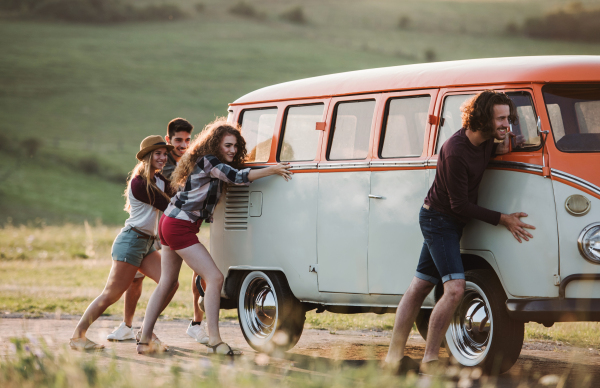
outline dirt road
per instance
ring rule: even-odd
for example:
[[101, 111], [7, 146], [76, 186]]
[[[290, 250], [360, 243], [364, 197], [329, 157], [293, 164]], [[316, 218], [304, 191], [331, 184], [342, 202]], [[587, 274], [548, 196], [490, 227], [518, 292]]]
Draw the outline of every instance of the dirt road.
[[[222, 322], [222, 338], [233, 347], [244, 351], [244, 355], [234, 362], [249, 362], [253, 365], [274, 367], [298, 373], [327, 374], [333, 364], [344, 367], [360, 366], [370, 363], [377, 363], [385, 357], [389, 343], [390, 332], [354, 331], [339, 331], [334, 333], [323, 330], [306, 329], [297, 345], [281, 358], [259, 355], [248, 346], [236, 321]], [[524, 346], [517, 364], [507, 373], [499, 377], [496, 382], [498, 387], [516, 387], [524, 381], [530, 386], [543, 385], [539, 382], [554, 382], [551, 386], [556, 386], [561, 376], [567, 376], [565, 387], [600, 387], [600, 353], [596, 350], [567, 347], [548, 342], [528, 342]], [[185, 369], [194, 367], [207, 358], [205, 347], [196, 343], [186, 335], [187, 321], [158, 321], [155, 331], [162, 341], [169, 345], [171, 349], [168, 356], [154, 357], [137, 355], [134, 340], [116, 343], [105, 341], [106, 335], [120, 322], [110, 319], [100, 319], [93, 325], [88, 333], [90, 339], [106, 345], [107, 349], [99, 354], [100, 363], [109, 363], [115, 353], [121, 368], [128, 366], [136, 370], [168, 366], [175, 361]], [[57, 349], [66, 346], [77, 321], [73, 319], [34, 319], [0, 318], [0, 343], [4, 343], [7, 338], [31, 334], [51, 340], [51, 348]], [[408, 342], [408, 356], [419, 359], [423, 357], [424, 341], [419, 335], [413, 335]], [[440, 356], [448, 357], [444, 350]]]

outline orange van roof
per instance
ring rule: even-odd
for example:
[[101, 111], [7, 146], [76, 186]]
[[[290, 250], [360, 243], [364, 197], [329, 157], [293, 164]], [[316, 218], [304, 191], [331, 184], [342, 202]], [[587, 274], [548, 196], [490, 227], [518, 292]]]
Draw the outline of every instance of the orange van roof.
[[355, 71], [315, 77], [287, 82], [259, 89], [237, 99], [232, 105], [292, 99], [313, 98], [386, 91], [476, 85], [545, 82], [574, 82], [591, 81], [600, 82], [600, 56], [533, 56], [525, 57], [492, 58], [416, 64]]

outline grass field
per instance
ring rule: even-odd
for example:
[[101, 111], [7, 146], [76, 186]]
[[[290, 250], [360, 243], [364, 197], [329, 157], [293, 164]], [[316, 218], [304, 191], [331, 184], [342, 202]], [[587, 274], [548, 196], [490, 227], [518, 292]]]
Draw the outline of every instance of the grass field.
[[[91, 25], [11, 20], [5, 15], [0, 26], [0, 175], [5, 183], [0, 189], [0, 225], [10, 217], [15, 224], [33, 222], [36, 218], [50, 224], [99, 220], [108, 225], [120, 225], [127, 215], [121, 211], [124, 176], [135, 164], [134, 155], [142, 138], [150, 134], [164, 134], [167, 122], [175, 116], [187, 117], [199, 131], [205, 123], [226, 112], [227, 103], [252, 90], [275, 83], [306, 77], [359, 69], [423, 62], [427, 51], [437, 61], [484, 57], [553, 54], [600, 54], [600, 44], [536, 40], [507, 35], [504, 31], [508, 22], [520, 23], [566, 2], [562, 1], [423, 0], [418, 2], [386, 0], [358, 1], [313, 0], [283, 1], [258, 0], [250, 2], [265, 17], [261, 20], [230, 15], [227, 10], [238, 0], [204, 1], [204, 12], [195, 12], [196, 0], [174, 0], [189, 13], [189, 19], [179, 22]], [[279, 14], [297, 5], [302, 6], [308, 22], [304, 25], [294, 25], [281, 20]], [[34, 157], [23, 160], [32, 138], [41, 141], [41, 147]], [[398, 21], [403, 16], [410, 21], [405, 29], [398, 29]], [[600, 4], [598, 0], [583, 2], [589, 5]]]
[[[0, 229], [0, 313], [20, 313], [30, 316], [38, 316], [42, 313], [80, 315], [103, 288], [111, 266], [110, 249], [119, 228], [100, 225], [78, 225], [25, 227], [8, 226]], [[542, 340], [559, 341], [573, 346], [600, 349], [600, 323], [594, 322], [558, 323], [549, 328], [533, 323], [526, 324], [526, 340]], [[311, 310], [306, 317], [306, 327], [328, 330], [332, 332], [340, 330], [369, 330], [380, 331], [393, 329], [394, 314], [335, 314], [327, 312], [318, 314]], [[175, 318], [188, 319], [192, 317], [193, 311], [190, 289], [192, 271], [184, 264], [179, 279], [181, 287], [162, 316], [166, 319]], [[147, 278], [144, 282], [144, 289], [136, 314], [137, 319], [143, 316], [149, 298], [156, 285]], [[109, 315], [122, 316], [123, 304], [122, 299], [105, 312]], [[237, 310], [221, 310], [221, 320], [237, 320]], [[208, 246], [210, 228], [202, 227], [199, 239]]]

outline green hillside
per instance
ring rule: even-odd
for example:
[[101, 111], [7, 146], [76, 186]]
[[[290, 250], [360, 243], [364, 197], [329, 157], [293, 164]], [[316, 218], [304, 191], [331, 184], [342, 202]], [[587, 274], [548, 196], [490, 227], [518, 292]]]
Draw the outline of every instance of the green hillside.
[[[9, 14], [0, 15], [0, 166], [0, 226], [10, 216], [15, 224], [39, 219], [54, 223], [101, 220], [105, 224], [121, 224], [127, 216], [122, 210], [124, 177], [135, 164], [134, 156], [142, 138], [151, 134], [165, 134], [167, 121], [177, 116], [185, 117], [199, 129], [216, 116], [226, 114], [227, 103], [252, 90], [272, 84], [300, 78], [352, 70], [420, 62], [486, 57], [561, 54], [600, 54], [600, 44], [537, 40], [510, 35], [505, 32], [509, 23], [521, 24], [526, 18], [539, 15], [565, 1], [424, 0], [419, 2], [391, 0], [347, 1], [332, 0], [280, 1], [265, 0], [248, 2], [261, 17], [253, 18], [232, 15], [227, 10], [238, 1], [203, 1], [203, 11], [198, 11], [194, 0], [170, 1], [179, 5], [189, 16], [183, 21], [91, 25], [15, 19]], [[307, 24], [293, 24], [280, 18], [281, 13], [301, 5]], [[583, 2], [587, 5], [600, 5], [597, 0]], [[37, 153], [32, 138], [41, 142]], [[139, 1], [135, 4], [149, 4], [162, 2]]]

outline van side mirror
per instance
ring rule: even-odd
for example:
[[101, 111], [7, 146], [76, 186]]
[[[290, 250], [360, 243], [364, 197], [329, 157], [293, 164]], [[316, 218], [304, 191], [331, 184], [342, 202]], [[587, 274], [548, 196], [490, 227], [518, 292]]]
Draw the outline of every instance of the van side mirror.
[[542, 134], [548, 135], [547, 134], [550, 132], [546, 131], [542, 131], [541, 128], [541, 120], [539, 115], [537, 118], [537, 133], [539, 137]]

